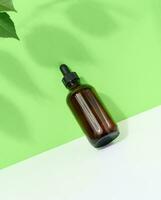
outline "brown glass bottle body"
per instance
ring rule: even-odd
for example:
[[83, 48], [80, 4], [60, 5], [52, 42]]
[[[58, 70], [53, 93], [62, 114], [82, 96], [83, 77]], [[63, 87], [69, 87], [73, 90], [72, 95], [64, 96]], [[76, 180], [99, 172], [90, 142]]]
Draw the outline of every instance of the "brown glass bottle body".
[[119, 132], [116, 124], [113, 120], [103, 104], [99, 98], [94, 88], [88, 85], [81, 85], [77, 84], [70, 88], [70, 92], [67, 97], [67, 102], [71, 110], [75, 116], [80, 126], [90, 142], [94, 147], [99, 148], [108, 144], [114, 140], [119, 134]]

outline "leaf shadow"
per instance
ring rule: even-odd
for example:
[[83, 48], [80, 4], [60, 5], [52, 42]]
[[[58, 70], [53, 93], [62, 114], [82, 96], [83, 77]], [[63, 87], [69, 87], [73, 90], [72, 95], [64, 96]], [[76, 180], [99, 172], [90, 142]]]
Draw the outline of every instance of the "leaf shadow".
[[33, 95], [37, 96], [41, 96], [43, 95], [41, 91], [38, 87], [34, 82], [28, 73], [25, 69], [23, 64], [15, 57], [7, 52], [3, 51], [0, 50], [0, 62], [1, 60], [0, 75], [4, 77], [5, 77], [6, 80], [16, 86], [16, 88], [20, 89], [21, 91], [26, 92]]
[[[57, 4], [64, 3], [66, 3], [65, 15], [68, 20], [78, 29], [93, 36], [105, 36], [117, 30], [118, 26], [115, 21], [112, 17], [104, 8], [104, 4], [96, 1], [70, 1], [72, 0], [64, 1], [57, 0], [53, 1], [50, 1], [42, 4], [35, 10], [40, 9], [41, 9], [43, 13], [51, 11], [51, 9], [56, 8], [52, 6], [57, 6]], [[110, 11], [110, 7], [109, 5], [109, 9]], [[38, 17], [39, 13], [38, 16], [36, 13], [37, 17]]]
[[43, 11], [49, 10], [53, 5], [56, 5], [60, 3], [64, 3], [64, 1], [62, 0], [51, 0], [53, 1], [46, 2], [38, 6], [38, 9], [41, 9]]
[[[161, 2], [158, 0], [156, 1], [152, 1], [151, 3], [151, 7], [149, 8], [151, 8], [150, 12], [151, 10], [152, 16], [153, 16], [157, 31], [159, 32], [157, 33], [160, 33], [161, 27]], [[160, 40], [159, 41], [160, 43]]]
[[93, 60], [92, 56], [89, 53], [85, 46], [72, 34], [69, 31], [62, 28], [56, 26], [44, 25], [40, 25], [38, 26], [33, 28], [31, 32], [27, 35], [26, 36], [25, 41], [26, 47], [30, 55], [36, 63], [37, 62], [40, 66], [47, 67], [51, 68], [49, 67], [57, 66], [60, 64], [64, 63], [83, 62], [92, 62]]
[[8, 136], [9, 136], [15, 139], [21, 140], [25, 140], [30, 138], [27, 124], [25, 121], [24, 117], [18, 107], [13, 104], [8, 98], [1, 95], [0, 96], [0, 108], [1, 112], [0, 117], [0, 130], [6, 134], [7, 132]]
[[78, 1], [69, 6], [66, 10], [66, 15], [69, 20], [74, 26], [82, 31], [91, 35], [100, 37], [101, 36], [105, 36], [109, 35], [114, 32], [118, 30], [118, 25], [111, 15], [104, 9], [104, 4], [94, 1]]
[[[69, 0], [65, 1], [61, 0], [51, 0], [45, 2], [41, 4], [36, 7], [31, 15], [30, 19], [26, 19], [26, 24], [28, 24], [39, 17], [47, 14], [50, 12], [58, 11], [59, 9], [58, 5], [62, 5], [63, 10], [60, 10], [61, 15], [65, 15], [69, 22], [75, 26], [75, 28], [80, 30], [85, 33], [90, 34], [90, 36], [107, 36], [119, 30], [122, 26], [119, 22], [115, 16], [121, 18], [134, 19], [138, 18], [138, 17], [134, 11], [128, 7], [116, 2], [101, 2], [97, 0], [92, 1], [90, 0], [87, 1], [83, 0], [77, 0], [73, 1]], [[40, 11], [41, 9], [41, 12], [37, 12]]]

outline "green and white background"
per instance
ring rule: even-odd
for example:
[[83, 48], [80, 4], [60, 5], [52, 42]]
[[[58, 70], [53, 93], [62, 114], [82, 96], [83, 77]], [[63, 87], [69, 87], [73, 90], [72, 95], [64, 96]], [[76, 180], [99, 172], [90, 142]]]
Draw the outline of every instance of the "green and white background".
[[[20, 40], [0, 38], [0, 166], [1, 170], [0, 177], [0, 194], [3, 200], [36, 199], [61, 200], [88, 199], [102, 199], [109, 195], [110, 200], [121, 199], [160, 199], [159, 192], [159, 180], [161, 176], [161, 160], [160, 156], [161, 150], [160, 144], [161, 134], [161, 49], [161, 1], [157, 0], [48, 0], [26, 0], [14, 0], [14, 4], [18, 13], [9, 13], [15, 23]], [[65, 99], [67, 92], [61, 82], [62, 77], [59, 71], [60, 63], [65, 63], [80, 74], [83, 81], [94, 86], [115, 120], [119, 123], [121, 134], [120, 138], [110, 147], [101, 151], [96, 151], [89, 145], [71, 113], [66, 105]], [[34, 157], [42, 152], [46, 152], [41, 155]]]

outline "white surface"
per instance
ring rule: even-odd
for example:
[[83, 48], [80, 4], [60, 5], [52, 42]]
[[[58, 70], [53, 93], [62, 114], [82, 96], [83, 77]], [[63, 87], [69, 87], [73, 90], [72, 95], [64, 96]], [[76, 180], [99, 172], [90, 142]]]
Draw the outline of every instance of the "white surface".
[[0, 171], [0, 199], [5, 200], [100, 200], [104, 199], [115, 200], [160, 200], [161, 198], [161, 134], [161, 107], [159, 107], [138, 115], [120, 123], [120, 129], [123, 135], [128, 134], [123, 140], [119, 141], [105, 149], [101, 150], [96, 150], [90, 146], [85, 138], [82, 138], [75, 141], [52, 150], [8, 168]]

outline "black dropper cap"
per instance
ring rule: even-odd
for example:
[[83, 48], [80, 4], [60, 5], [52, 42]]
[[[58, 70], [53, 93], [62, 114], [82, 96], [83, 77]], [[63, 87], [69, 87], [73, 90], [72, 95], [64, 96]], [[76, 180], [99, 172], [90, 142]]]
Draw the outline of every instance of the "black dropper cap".
[[60, 69], [62, 73], [64, 76], [62, 80], [63, 84], [69, 89], [70, 89], [79, 84], [80, 79], [76, 72], [71, 72], [67, 65], [63, 64], [60, 66]]

